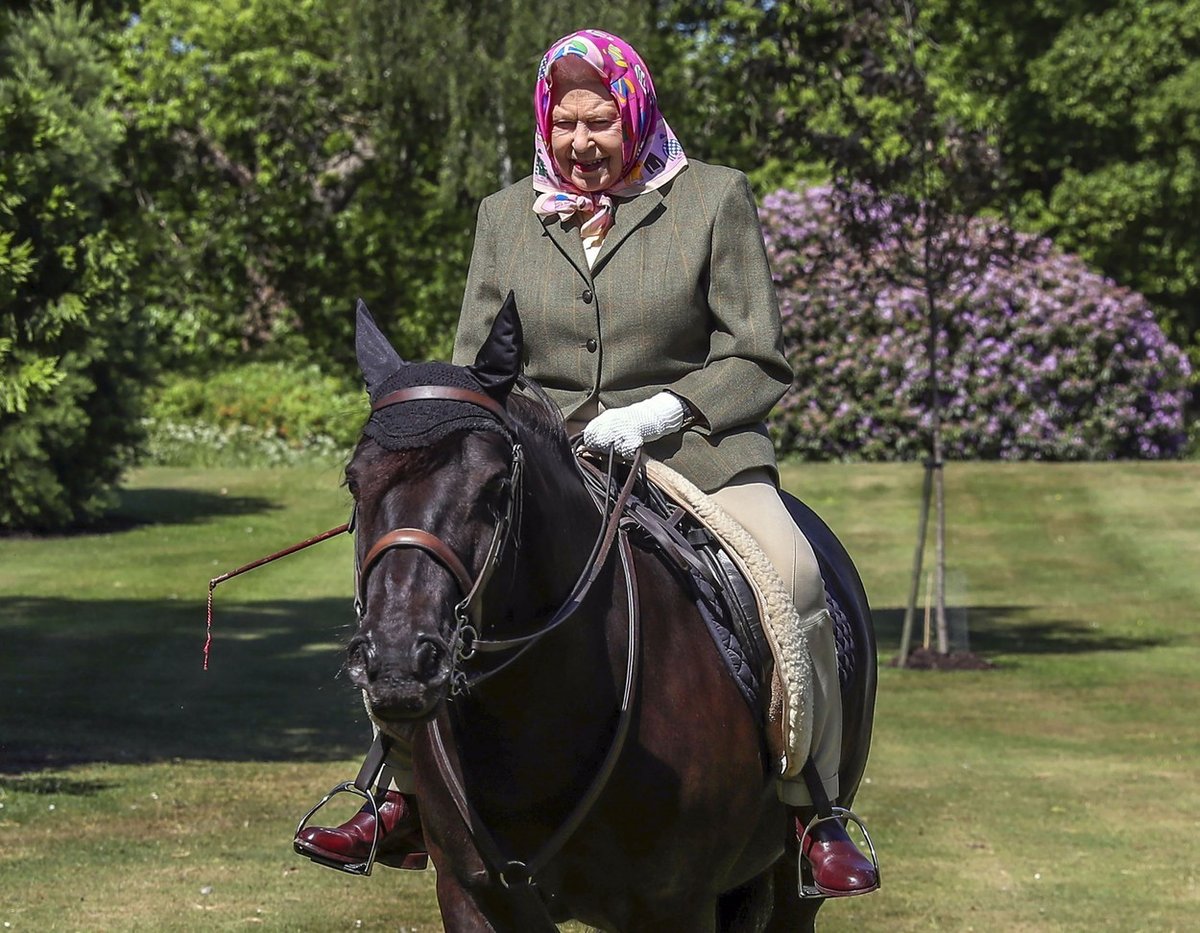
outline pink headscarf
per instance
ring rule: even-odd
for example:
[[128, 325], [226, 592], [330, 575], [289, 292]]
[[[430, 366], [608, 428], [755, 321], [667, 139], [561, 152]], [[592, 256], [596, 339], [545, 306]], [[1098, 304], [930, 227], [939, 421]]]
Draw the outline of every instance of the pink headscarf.
[[[596, 235], [611, 225], [614, 205], [610, 196], [632, 197], [665, 184], [683, 169], [687, 161], [681, 145], [659, 110], [651, 75], [638, 53], [623, 39], [600, 30], [587, 29], [570, 34], [553, 43], [542, 59], [535, 87], [534, 101], [536, 124], [533, 187], [542, 194], [535, 200], [534, 211], [542, 215], [558, 214], [563, 221], [578, 211], [593, 215], [582, 227], [583, 236]], [[608, 188], [598, 192], [584, 192], [562, 177], [551, 151], [551, 71], [553, 64], [566, 55], [577, 55], [592, 66], [609, 87], [621, 115], [623, 132], [622, 177]]]

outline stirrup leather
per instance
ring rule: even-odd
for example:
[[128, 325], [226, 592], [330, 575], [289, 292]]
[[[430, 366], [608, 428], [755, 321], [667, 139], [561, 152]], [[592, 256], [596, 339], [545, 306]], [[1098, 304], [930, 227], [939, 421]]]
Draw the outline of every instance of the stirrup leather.
[[[814, 883], [811, 869], [804, 854], [805, 843], [812, 829], [818, 825], [828, 822], [848, 820], [856, 824], [862, 833], [869, 850], [869, 857], [875, 873], [877, 882], [876, 890], [881, 882], [881, 876], [875, 847], [864, 822], [857, 815], [847, 808], [832, 806], [827, 814], [814, 816], [807, 824], [799, 840], [799, 871], [798, 894], [803, 899], [827, 899], [830, 895], [820, 891]], [[855, 893], [871, 893], [869, 890]]]
[[342, 782], [334, 786], [300, 821], [296, 829], [294, 839], [306, 828], [314, 815], [339, 794], [346, 793], [365, 799], [371, 810], [374, 820], [374, 831], [370, 853], [366, 861], [347, 863], [325, 858], [316, 853], [304, 850], [294, 842], [294, 848], [297, 853], [318, 864], [357, 876], [369, 876], [375, 862], [381, 835], [381, 818], [379, 810], [391, 781], [392, 773], [384, 761], [391, 741], [384, 742], [383, 736], [379, 733], [367, 754], [355, 780]]

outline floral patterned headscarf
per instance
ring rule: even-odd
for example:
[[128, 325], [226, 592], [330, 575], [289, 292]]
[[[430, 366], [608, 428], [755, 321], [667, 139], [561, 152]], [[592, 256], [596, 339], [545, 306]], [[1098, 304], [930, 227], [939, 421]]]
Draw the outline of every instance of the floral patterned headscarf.
[[[659, 110], [651, 74], [637, 52], [619, 36], [587, 28], [557, 40], [544, 55], [539, 68], [534, 96], [536, 126], [533, 187], [542, 194], [535, 200], [534, 211], [542, 215], [558, 214], [563, 221], [578, 211], [592, 215], [582, 227], [583, 236], [594, 236], [611, 226], [614, 206], [611, 196], [632, 197], [665, 184], [685, 167], [687, 159], [679, 142]], [[615, 184], [600, 192], [584, 192], [562, 177], [551, 152], [552, 65], [567, 55], [578, 55], [592, 67], [608, 86], [620, 113], [623, 131], [622, 176]]]

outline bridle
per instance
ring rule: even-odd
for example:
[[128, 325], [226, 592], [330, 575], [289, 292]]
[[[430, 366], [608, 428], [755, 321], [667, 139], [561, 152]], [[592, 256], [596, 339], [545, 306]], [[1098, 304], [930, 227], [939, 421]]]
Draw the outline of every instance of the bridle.
[[[446, 541], [425, 529], [406, 527], [387, 531], [371, 544], [356, 571], [355, 609], [360, 622], [366, 610], [366, 585], [370, 574], [385, 554], [396, 549], [417, 549], [431, 556], [451, 574], [458, 586], [461, 598], [454, 608], [454, 628], [449, 641], [451, 694], [459, 694], [515, 662], [522, 654], [574, 614], [604, 566], [617, 532], [619, 521], [638, 474], [638, 463], [634, 465], [617, 495], [606, 500], [603, 527], [575, 585], [559, 608], [532, 632], [504, 639], [481, 638], [482, 593], [501, 561], [515, 528], [519, 526], [524, 456], [515, 424], [505, 407], [491, 396], [470, 389], [433, 385], [425, 385], [393, 391], [372, 404], [372, 412], [411, 401], [456, 401], [474, 405], [497, 417], [512, 439], [512, 460], [507, 487], [508, 498], [479, 572], [472, 578], [463, 561]], [[468, 677], [459, 666], [477, 653], [507, 653], [511, 654], [499, 664]], [[608, 486], [611, 490], [614, 461], [610, 456]]]
[[355, 611], [360, 623], [366, 611], [366, 589], [369, 575], [386, 553], [399, 549], [417, 549], [431, 556], [447, 570], [456, 581], [461, 597], [454, 610], [454, 628], [449, 645], [451, 660], [451, 691], [456, 693], [467, 687], [467, 680], [459, 669], [459, 663], [471, 657], [477, 649], [490, 643], [480, 641], [479, 633], [482, 610], [480, 596], [501, 560], [514, 528], [518, 525], [524, 457], [514, 423], [506, 409], [492, 397], [472, 390], [445, 386], [427, 385], [393, 391], [372, 404], [372, 413], [405, 402], [434, 400], [464, 402], [482, 408], [499, 419], [513, 440], [511, 451], [512, 460], [507, 485], [508, 495], [504, 510], [496, 526], [483, 563], [474, 579], [453, 548], [437, 535], [423, 529], [408, 527], [389, 530], [373, 542], [360, 562], [356, 554], [356, 582]]

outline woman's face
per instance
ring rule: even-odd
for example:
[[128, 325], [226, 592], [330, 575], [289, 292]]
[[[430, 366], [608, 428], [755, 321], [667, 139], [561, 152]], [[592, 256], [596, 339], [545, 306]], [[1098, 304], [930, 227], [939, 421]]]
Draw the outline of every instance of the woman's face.
[[622, 178], [622, 154], [623, 132], [619, 110], [615, 101], [605, 85], [598, 80], [593, 82], [566, 81], [554, 87], [551, 112], [551, 151], [562, 177], [581, 190], [590, 192], [604, 190]]

